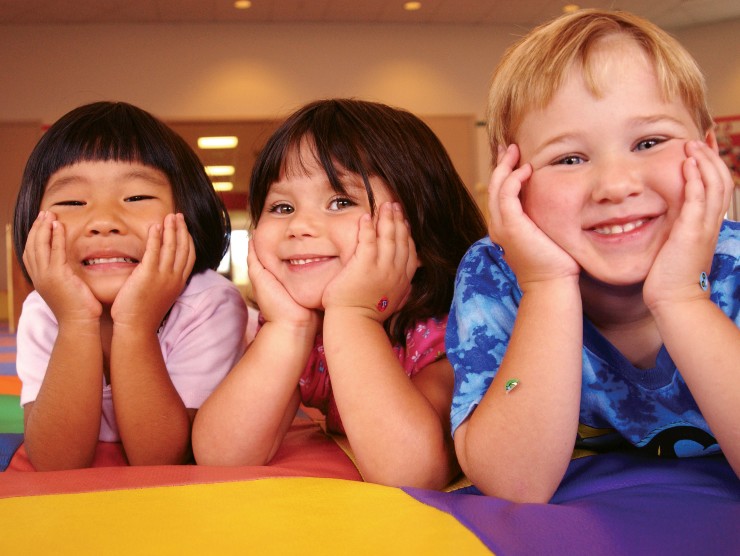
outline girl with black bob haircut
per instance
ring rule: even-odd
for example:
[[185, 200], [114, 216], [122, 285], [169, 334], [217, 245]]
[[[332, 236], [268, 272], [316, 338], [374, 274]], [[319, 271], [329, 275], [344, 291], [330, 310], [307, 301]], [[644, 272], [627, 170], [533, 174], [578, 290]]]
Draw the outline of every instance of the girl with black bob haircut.
[[21, 403], [24, 409], [24, 443], [29, 460], [38, 471], [94, 466], [99, 441], [121, 444], [122, 455], [131, 465], [164, 465], [191, 461], [191, 424], [198, 408], [241, 356], [247, 316], [246, 304], [236, 286], [215, 271], [229, 245], [230, 221], [196, 154], [176, 133], [146, 111], [123, 102], [97, 102], [71, 110], [45, 132], [27, 161], [15, 209], [14, 243], [23, 271], [34, 288], [23, 303], [17, 334], [17, 371], [22, 382]]
[[58, 169], [84, 161], [115, 161], [136, 162], [161, 170], [167, 177], [171, 185], [177, 211], [182, 213], [195, 245], [197, 259], [191, 273], [196, 274], [206, 269], [216, 269], [228, 249], [230, 240], [230, 220], [221, 200], [215, 191], [197, 155], [183, 139], [169, 127], [149, 113], [129, 103], [102, 101], [80, 106], [67, 113], [45, 132], [28, 159], [15, 209], [13, 236], [15, 252], [25, 276], [29, 278], [22, 259], [28, 234], [37, 215], [48, 180]]
[[279, 446], [301, 403], [322, 410], [330, 432], [346, 434], [364, 479], [383, 484], [441, 488], [458, 472], [449, 431], [449, 412], [454, 375], [445, 355], [444, 337], [457, 265], [468, 247], [486, 234], [485, 222], [439, 139], [420, 119], [408, 112], [377, 103], [350, 99], [331, 99], [310, 103], [291, 115], [270, 138], [255, 163], [251, 181], [249, 206], [253, 227], [247, 266], [263, 324], [245, 355], [201, 409], [193, 431], [194, 452], [198, 463], [225, 465], [259, 465], [268, 463]]

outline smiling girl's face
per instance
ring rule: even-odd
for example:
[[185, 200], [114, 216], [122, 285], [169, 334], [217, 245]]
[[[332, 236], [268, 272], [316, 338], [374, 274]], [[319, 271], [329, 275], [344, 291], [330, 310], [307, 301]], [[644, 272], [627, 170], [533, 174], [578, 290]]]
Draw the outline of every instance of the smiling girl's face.
[[123, 284], [143, 257], [150, 226], [162, 223], [166, 215], [176, 211], [171, 185], [164, 173], [151, 167], [136, 163], [113, 161], [84, 161], [60, 169], [50, 177], [41, 202], [40, 210], [53, 212], [64, 227], [67, 261], [74, 271], [90, 288], [97, 299], [104, 305], [111, 305]]
[[[288, 172], [283, 172], [278, 180], [270, 186], [263, 209], [253, 235], [256, 252], [263, 266], [278, 279], [297, 303], [309, 309], [323, 309], [321, 302], [324, 290], [354, 254], [358, 243], [358, 223], [361, 216], [372, 211], [361, 176], [351, 173], [339, 174], [347, 194], [337, 192], [333, 189], [325, 172], [315, 160], [309, 147], [304, 144], [286, 165]], [[384, 182], [377, 177], [369, 177], [377, 206], [394, 200]]]

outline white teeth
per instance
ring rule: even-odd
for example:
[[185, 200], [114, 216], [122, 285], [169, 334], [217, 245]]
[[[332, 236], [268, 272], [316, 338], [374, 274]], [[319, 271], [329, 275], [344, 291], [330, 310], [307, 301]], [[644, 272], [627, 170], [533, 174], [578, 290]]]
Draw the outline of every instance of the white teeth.
[[328, 257], [322, 257], [318, 258], [296, 259], [291, 259], [289, 260], [289, 264], [294, 265], [303, 265], [311, 263], [316, 262], [327, 260], [328, 260]]
[[594, 228], [594, 232], [605, 235], [610, 235], [629, 232], [643, 225], [647, 221], [644, 219], [638, 219], [638, 220], [621, 225], [616, 225], [606, 226]]
[[83, 264], [87, 266], [95, 265], [100, 264], [123, 263], [134, 263], [137, 261], [131, 258], [125, 257], [113, 257], [111, 258], [97, 258], [89, 259], [85, 260]]

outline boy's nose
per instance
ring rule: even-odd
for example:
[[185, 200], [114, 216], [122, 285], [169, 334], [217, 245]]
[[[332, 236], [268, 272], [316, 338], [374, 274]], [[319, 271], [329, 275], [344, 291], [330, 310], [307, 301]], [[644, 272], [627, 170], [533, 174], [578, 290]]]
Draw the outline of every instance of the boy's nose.
[[596, 169], [595, 185], [593, 189], [593, 197], [596, 202], [620, 202], [629, 197], [640, 194], [643, 189], [643, 184], [639, 172], [630, 167], [626, 161], [615, 160], [599, 165]]

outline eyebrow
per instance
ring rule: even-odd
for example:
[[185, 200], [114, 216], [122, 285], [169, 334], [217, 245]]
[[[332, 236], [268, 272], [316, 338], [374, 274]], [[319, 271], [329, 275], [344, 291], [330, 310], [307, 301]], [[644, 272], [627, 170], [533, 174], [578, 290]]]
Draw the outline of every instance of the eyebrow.
[[[123, 180], [131, 180], [140, 179], [156, 186], [170, 187], [169, 179], [165, 176], [160, 176], [159, 171], [137, 170], [131, 170], [120, 175], [116, 179]], [[45, 194], [64, 187], [75, 182], [90, 182], [90, 180], [77, 173], [74, 173], [69, 175], [57, 178], [49, 181], [45, 190]]]
[[667, 122], [682, 125], [686, 123], [674, 117], [667, 114], [657, 114], [650, 116], [638, 117], [631, 120], [630, 125], [637, 126], [656, 123]]
[[[640, 126], [666, 122], [678, 125], [685, 125], [685, 122], [667, 114], [655, 114], [657, 115], [642, 116], [631, 119], [629, 123], [630, 127], [640, 127]], [[566, 142], [578, 135], [577, 133], [567, 132], [550, 138], [538, 145], [534, 152], [538, 154], [545, 149], [551, 146]]]

